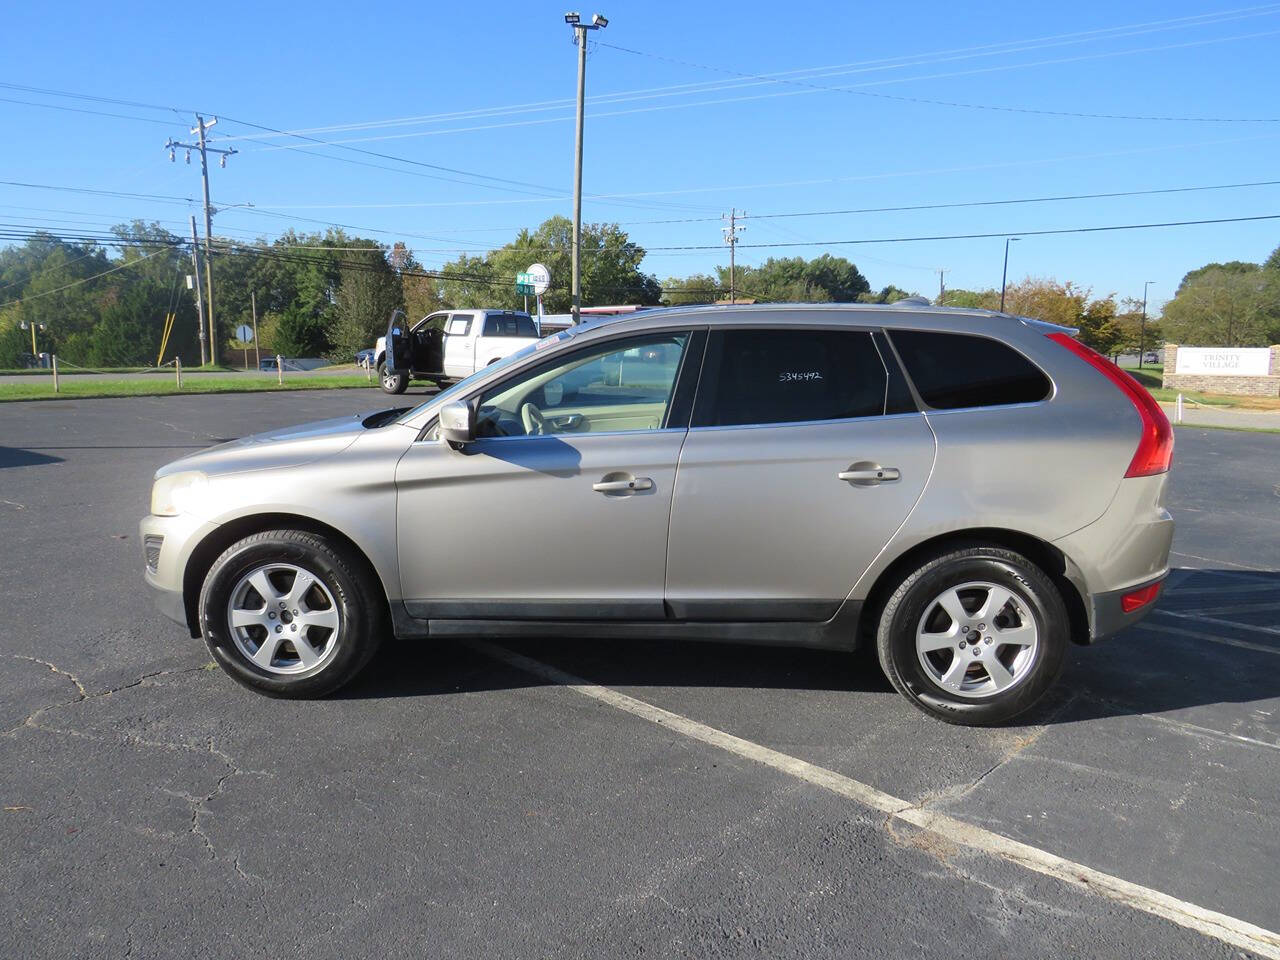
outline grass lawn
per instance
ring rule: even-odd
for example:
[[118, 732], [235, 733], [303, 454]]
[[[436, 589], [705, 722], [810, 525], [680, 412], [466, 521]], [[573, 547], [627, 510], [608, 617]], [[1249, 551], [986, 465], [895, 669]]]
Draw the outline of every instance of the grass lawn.
[[[1202, 406], [1224, 409], [1255, 410], [1280, 410], [1280, 398], [1270, 397], [1219, 395], [1182, 391], [1184, 402]], [[1125, 370], [1139, 380], [1159, 402], [1175, 403], [1179, 390], [1162, 387], [1163, 366], [1145, 366], [1141, 371], [1133, 367]]]
[[291, 377], [286, 373], [283, 385], [279, 385], [272, 379], [259, 376], [247, 376], [243, 378], [185, 379], [180, 390], [171, 375], [163, 380], [128, 381], [116, 380], [63, 380], [58, 393], [54, 393], [51, 381], [16, 384], [0, 384], [0, 402], [13, 401], [168, 395], [173, 394], [260, 392], [368, 387], [377, 386], [376, 378], [372, 383], [363, 375], [310, 377]]

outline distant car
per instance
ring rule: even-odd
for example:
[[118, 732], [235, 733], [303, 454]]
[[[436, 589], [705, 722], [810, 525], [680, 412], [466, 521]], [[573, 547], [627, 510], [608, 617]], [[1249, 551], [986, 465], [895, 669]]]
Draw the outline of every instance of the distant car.
[[259, 370], [263, 372], [275, 372], [277, 368], [276, 356], [262, 357], [259, 361]]
[[1143, 363], [1155, 364], [1159, 362], [1158, 355], [1154, 352], [1147, 352], [1143, 358]]
[[[317, 697], [352, 679], [391, 635], [437, 646], [456, 636], [612, 638], [603, 655], [624, 637], [732, 641], [875, 651], [891, 684], [924, 711], [953, 723], [1003, 723], [1033, 706], [1056, 680], [1071, 643], [1089, 644], [1132, 625], [1152, 609], [1167, 571], [1174, 524], [1164, 505], [1175, 436], [1159, 404], [1129, 376], [1057, 325], [947, 307], [815, 305], [683, 308], [586, 323], [527, 346], [413, 409], [399, 407], [262, 434], [204, 450], [160, 468], [141, 530], [148, 582], [162, 611], [205, 640], [216, 662], [240, 684], [276, 697]], [[1085, 676], [1084, 657], [1073, 659], [1073, 679]], [[1135, 655], [1159, 654], [1135, 641]]]
[[356, 365], [373, 367], [376, 366], [376, 352], [374, 348], [366, 348], [355, 352], [355, 361]]

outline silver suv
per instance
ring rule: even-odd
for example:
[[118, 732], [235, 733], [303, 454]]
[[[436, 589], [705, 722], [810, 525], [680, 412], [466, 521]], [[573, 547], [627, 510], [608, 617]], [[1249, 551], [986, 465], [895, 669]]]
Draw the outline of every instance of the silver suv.
[[1166, 417], [1142, 386], [1059, 327], [989, 312], [904, 306], [773, 305], [663, 310], [580, 326], [529, 346], [417, 406], [250, 437], [178, 460], [158, 471], [142, 533], [148, 581], [163, 611], [205, 640], [217, 661], [236, 681], [271, 696], [322, 696], [354, 677], [384, 638], [539, 635], [714, 640], [852, 649], [873, 646], [891, 683], [918, 707], [949, 722], [994, 724], [1024, 712], [1055, 682], [1069, 642], [1088, 644], [1129, 626], [1150, 610], [1165, 576], [1174, 525], [1163, 504], [1174, 438]]

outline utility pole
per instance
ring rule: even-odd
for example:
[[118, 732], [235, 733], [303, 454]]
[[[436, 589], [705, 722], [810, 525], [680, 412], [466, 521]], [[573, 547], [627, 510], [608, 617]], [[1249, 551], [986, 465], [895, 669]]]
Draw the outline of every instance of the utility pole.
[[1010, 242], [1016, 242], [1022, 238], [1011, 237], [1006, 239], [1004, 258], [1004, 264], [1002, 276], [1001, 296], [1000, 307], [1002, 313], [1005, 309], [1005, 298], [1007, 283], [1007, 273], [1009, 246]]
[[1145, 346], [1145, 327], [1147, 320], [1148, 290], [1150, 285], [1155, 281], [1145, 281], [1144, 285], [1143, 302], [1140, 327], [1139, 354], [1139, 369], [1142, 369], [1143, 365]]
[[574, 190], [573, 211], [573, 229], [571, 247], [571, 270], [572, 324], [580, 323], [581, 299], [581, 272], [580, 267], [581, 245], [581, 214], [586, 50], [586, 31], [606, 28], [608, 24], [608, 19], [599, 13], [593, 14], [591, 24], [582, 23], [578, 12], [565, 13], [565, 21], [574, 30], [574, 41], [578, 47], [578, 61], [576, 115]]
[[190, 218], [191, 238], [191, 256], [193, 268], [193, 284], [195, 295], [198, 323], [198, 337], [200, 350], [201, 366], [207, 364], [206, 330], [204, 319], [203, 300], [201, 290], [198, 240], [195, 217], [191, 214]]
[[216, 117], [206, 122], [200, 114], [196, 114], [197, 125], [191, 129], [191, 133], [198, 136], [197, 143], [186, 143], [170, 139], [166, 144], [171, 162], [175, 162], [175, 148], [182, 148], [187, 151], [186, 158], [190, 163], [190, 151], [194, 149], [200, 152], [205, 228], [205, 261], [208, 340], [208, 363], [217, 363], [217, 345], [211, 263], [211, 222], [214, 211], [210, 202], [207, 154], [212, 152], [220, 155], [220, 167], [226, 167], [226, 157], [238, 152], [234, 149], [221, 149], [207, 146], [206, 134], [208, 129], [217, 123]]
[[260, 344], [258, 338], [258, 328], [256, 312], [256, 291], [251, 290], [251, 306], [253, 326], [253, 331], [255, 347], [255, 363], [260, 370]]
[[938, 305], [942, 305], [945, 298], [945, 283], [944, 279], [945, 273], [950, 271], [943, 268], [938, 268], [937, 271], [939, 278], [939, 292], [937, 302]]
[[738, 218], [747, 216], [745, 211], [740, 215], [736, 213], [736, 208], [731, 208], [730, 215], [722, 215], [722, 219], [727, 219], [729, 225], [721, 228], [725, 236], [725, 242], [729, 246], [730, 266], [730, 305], [736, 304], [736, 272], [735, 253], [738, 233], [744, 231], [747, 227], [737, 224]]

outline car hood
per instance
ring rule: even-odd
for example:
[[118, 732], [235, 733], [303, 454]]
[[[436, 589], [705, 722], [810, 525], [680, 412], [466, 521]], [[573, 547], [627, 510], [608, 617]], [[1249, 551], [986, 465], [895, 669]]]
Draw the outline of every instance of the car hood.
[[367, 430], [389, 424], [408, 408], [395, 408], [333, 418], [251, 435], [217, 445], [166, 464], [157, 471], [156, 478], [184, 471], [199, 470], [211, 476], [256, 470], [300, 465], [342, 452]]

